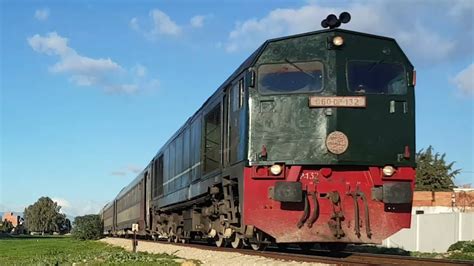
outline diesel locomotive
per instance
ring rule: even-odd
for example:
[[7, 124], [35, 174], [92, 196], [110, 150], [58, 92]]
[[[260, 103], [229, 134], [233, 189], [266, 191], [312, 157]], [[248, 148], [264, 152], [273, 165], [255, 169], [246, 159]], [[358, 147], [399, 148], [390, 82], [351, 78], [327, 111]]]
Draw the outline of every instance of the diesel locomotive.
[[410, 227], [412, 198], [415, 174], [415, 109], [414, 90], [416, 79], [414, 67], [394, 39], [341, 29], [337, 27], [350, 19], [349, 14], [343, 13], [338, 17], [331, 15], [321, 24], [329, 29], [268, 40], [252, 53], [197, 111], [161, 148], [143, 171], [108, 204], [102, 210], [104, 233], [111, 235], [126, 235], [131, 233], [132, 224], [138, 224], [138, 235], [184, 242], [196, 239], [205, 239], [219, 246], [230, 244], [235, 249], [247, 244], [258, 251], [270, 243], [283, 244], [289, 243], [298, 244], [303, 248], [319, 243], [331, 249], [343, 248], [346, 243], [378, 243], [401, 229]]

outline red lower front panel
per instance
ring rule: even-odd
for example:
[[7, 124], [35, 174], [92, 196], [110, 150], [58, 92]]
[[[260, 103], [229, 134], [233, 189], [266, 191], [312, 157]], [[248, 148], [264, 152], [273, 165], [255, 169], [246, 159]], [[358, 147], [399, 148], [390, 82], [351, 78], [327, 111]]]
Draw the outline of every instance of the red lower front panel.
[[[277, 243], [288, 242], [337, 242], [360, 243], [380, 243], [386, 238], [403, 228], [409, 228], [411, 217], [411, 203], [385, 203], [380, 190], [384, 184], [393, 183], [408, 185], [409, 193], [411, 197], [414, 185], [415, 169], [407, 167], [399, 168], [392, 177], [383, 177], [380, 167], [350, 168], [316, 168], [296, 166], [286, 167], [283, 174], [276, 177], [269, 174], [268, 169], [256, 166], [245, 168], [244, 185], [243, 210], [244, 224], [253, 226], [263, 231], [274, 238]], [[273, 190], [277, 181], [301, 182], [303, 192], [303, 202], [281, 202], [274, 199]], [[308, 211], [305, 216], [305, 207]]]

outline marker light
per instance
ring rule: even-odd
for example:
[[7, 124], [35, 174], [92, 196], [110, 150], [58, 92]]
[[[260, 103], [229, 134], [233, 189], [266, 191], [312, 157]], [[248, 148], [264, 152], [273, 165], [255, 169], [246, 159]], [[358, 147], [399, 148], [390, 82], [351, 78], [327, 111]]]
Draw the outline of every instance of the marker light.
[[282, 171], [282, 166], [278, 165], [279, 164], [275, 164], [270, 167], [270, 172], [274, 175], [279, 175]]
[[413, 75], [412, 80], [412, 84], [415, 88], [416, 84], [416, 70], [413, 70], [413, 72], [412, 77]]
[[344, 39], [340, 36], [336, 36], [332, 39], [333, 45], [338, 46], [342, 46], [344, 43]]
[[384, 168], [382, 170], [384, 176], [388, 176], [388, 177], [392, 176], [395, 172], [395, 168], [393, 166], [387, 165], [388, 166], [384, 166]]

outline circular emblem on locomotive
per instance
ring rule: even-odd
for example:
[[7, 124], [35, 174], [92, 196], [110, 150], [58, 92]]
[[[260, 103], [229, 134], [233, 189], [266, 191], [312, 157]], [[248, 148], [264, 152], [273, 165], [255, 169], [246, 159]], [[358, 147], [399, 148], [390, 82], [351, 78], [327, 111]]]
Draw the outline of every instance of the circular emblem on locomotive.
[[334, 131], [329, 134], [326, 139], [326, 146], [329, 151], [334, 154], [338, 155], [343, 153], [347, 150], [349, 143], [347, 136], [342, 132], [338, 131]]

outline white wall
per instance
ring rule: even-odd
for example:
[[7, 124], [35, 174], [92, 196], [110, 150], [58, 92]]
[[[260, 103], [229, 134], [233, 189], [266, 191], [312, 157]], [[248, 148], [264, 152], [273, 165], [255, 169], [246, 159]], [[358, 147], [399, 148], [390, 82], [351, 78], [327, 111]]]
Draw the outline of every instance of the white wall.
[[464, 213], [456, 212], [454, 213], [448, 213], [426, 214], [412, 215], [412, 224], [410, 229], [403, 229], [390, 237], [383, 241], [383, 246], [388, 247], [398, 247], [409, 251], [432, 252], [446, 252], [450, 245], [458, 241], [465, 240], [474, 240], [474, 213]]
[[417, 207], [412, 207], [412, 214], [416, 214], [416, 211], [424, 211], [424, 214], [429, 214], [448, 213], [459, 212], [461, 211], [457, 208], [448, 207], [442, 206], [415, 206]]

